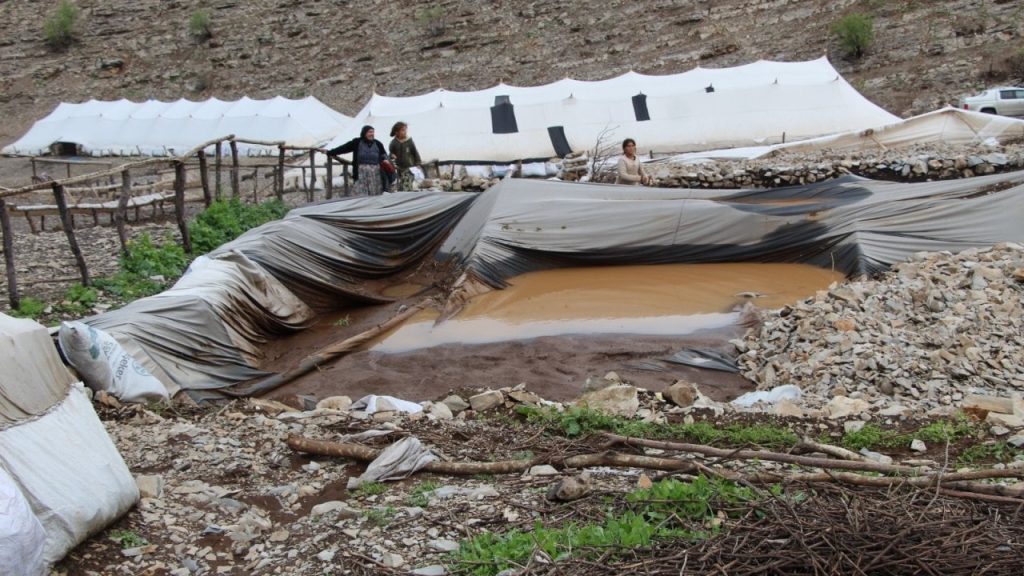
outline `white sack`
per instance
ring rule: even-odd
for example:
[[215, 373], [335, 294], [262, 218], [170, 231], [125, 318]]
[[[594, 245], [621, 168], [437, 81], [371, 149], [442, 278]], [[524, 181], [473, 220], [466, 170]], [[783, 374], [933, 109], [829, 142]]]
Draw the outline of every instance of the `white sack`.
[[46, 543], [43, 559], [48, 565], [58, 561], [69, 551], [92, 534], [98, 532], [127, 512], [139, 499], [139, 493], [133, 477], [96, 414], [82, 387], [77, 384], [70, 389], [68, 396], [47, 413], [36, 419], [0, 431], [0, 463], [16, 481], [46, 532]]
[[365, 472], [357, 478], [350, 478], [347, 487], [353, 489], [366, 482], [406, 478], [411, 474], [430, 463], [439, 459], [415, 437], [409, 436], [392, 444], [387, 448], [372, 462], [368, 466]]
[[391, 411], [395, 411], [409, 413], [418, 413], [423, 411], [423, 407], [416, 403], [389, 396], [368, 395], [357, 400], [351, 405], [350, 410], [359, 410], [371, 414], [378, 412]]
[[766, 391], [755, 391], [744, 394], [732, 401], [731, 404], [742, 407], [750, 407], [759, 402], [771, 404], [775, 404], [784, 399], [795, 401], [799, 400], [801, 396], [801, 389], [795, 385], [789, 384], [779, 386]]
[[80, 322], [63, 322], [58, 337], [62, 351], [70, 364], [76, 369], [90, 388], [105, 391], [124, 401], [133, 402], [142, 402], [152, 399], [168, 399], [168, 393], [164, 385], [124, 349], [113, 337], [102, 331]]
[[43, 558], [45, 534], [42, 526], [32, 511], [28, 503], [13, 479], [0, 466], [0, 574], [7, 576], [41, 576], [48, 573]]

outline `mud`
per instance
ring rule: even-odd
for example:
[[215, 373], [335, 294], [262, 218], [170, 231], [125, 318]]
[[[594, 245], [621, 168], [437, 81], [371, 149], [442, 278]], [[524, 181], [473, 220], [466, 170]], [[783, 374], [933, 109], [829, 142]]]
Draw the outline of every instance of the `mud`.
[[[640, 368], [642, 361], [662, 359], [685, 347], [706, 348], [725, 353], [733, 352], [728, 340], [741, 336], [750, 317], [735, 311], [747, 301], [770, 309], [811, 295], [841, 277], [830, 271], [804, 265], [754, 264], [720, 264], [571, 269], [528, 274], [512, 280], [510, 288], [478, 296], [453, 319], [434, 325], [438, 313], [431, 309], [365, 349], [352, 353], [266, 395], [297, 406], [302, 395], [317, 398], [343, 394], [355, 398], [368, 394], [387, 394], [414, 401], [436, 399], [455, 389], [512, 387], [522, 382], [545, 399], [566, 401], [578, 397], [588, 379], [614, 371], [629, 383], [657, 392], [683, 378], [698, 383], [709, 397], [726, 401], [754, 388], [738, 375], [677, 365], [661, 371]], [[266, 369], [281, 372], [321, 348], [373, 327], [424, 295], [410, 296], [422, 286], [408, 285], [388, 289], [389, 295], [408, 297], [392, 304], [351, 309], [322, 317], [313, 328], [268, 345]]]

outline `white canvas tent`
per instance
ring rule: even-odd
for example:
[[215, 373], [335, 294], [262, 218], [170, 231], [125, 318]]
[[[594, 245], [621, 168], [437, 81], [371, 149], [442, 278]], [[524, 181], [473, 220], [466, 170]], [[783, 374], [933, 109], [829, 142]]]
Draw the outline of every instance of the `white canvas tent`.
[[824, 59], [792, 63], [765, 61], [724, 69], [697, 68], [677, 75], [651, 76], [633, 72], [602, 81], [561, 80], [544, 86], [520, 87], [501, 84], [488, 89], [471, 92], [436, 91], [412, 97], [387, 97], [376, 94], [330, 145], [334, 147], [358, 135], [361, 125], [374, 125], [378, 137], [385, 140], [394, 121], [406, 121], [424, 161], [479, 162], [507, 162], [522, 159], [541, 159], [592, 148], [603, 131], [610, 129], [612, 143], [629, 136], [637, 140], [640, 152], [670, 153], [726, 147], [758, 145], [807, 138], [890, 123], [899, 119], [864, 98]]
[[[135, 481], [95, 412], [81, 385], [76, 383], [62, 363], [45, 327], [30, 320], [21, 320], [0, 314], [0, 411], [0, 466], [5, 472], [3, 492], [10, 492], [7, 476], [27, 502], [45, 533], [41, 557], [42, 563], [48, 565], [62, 558], [71, 548], [118, 518], [134, 505], [139, 496]], [[25, 564], [30, 558], [14, 558], [14, 566], [0, 565], [0, 574], [32, 574]], [[0, 559], [12, 556], [1, 552]], [[33, 524], [22, 522], [30, 529]], [[22, 544], [26, 551], [32, 547]], [[2, 545], [14, 539], [5, 539]]]
[[[141, 155], [158, 156], [183, 153], [204, 142], [232, 134], [239, 138], [268, 141], [283, 141], [292, 146], [316, 146], [324, 143], [346, 126], [350, 119], [311, 96], [297, 100], [280, 97], [264, 100], [245, 98], [235, 101], [224, 101], [214, 98], [200, 102], [182, 99], [172, 102], [153, 100], [134, 102], [125, 99], [114, 101], [91, 100], [84, 103], [61, 103], [51, 114], [35, 123], [23, 137], [2, 149], [3, 154], [22, 155], [37, 155], [46, 153], [54, 143], [70, 143], [80, 146], [83, 153], [96, 156], [115, 155]], [[240, 154], [255, 155], [268, 152], [267, 148], [239, 143]]]
[[739, 160], [760, 158], [777, 151], [788, 152], [809, 152], [824, 149], [849, 152], [877, 149], [899, 148], [916, 144], [939, 143], [951, 145], [998, 144], [1017, 139], [1024, 139], [1024, 120], [990, 114], [986, 114], [947, 107], [893, 123], [805, 140], [772, 145], [714, 150], [681, 154], [660, 161], [681, 162], [705, 160]]

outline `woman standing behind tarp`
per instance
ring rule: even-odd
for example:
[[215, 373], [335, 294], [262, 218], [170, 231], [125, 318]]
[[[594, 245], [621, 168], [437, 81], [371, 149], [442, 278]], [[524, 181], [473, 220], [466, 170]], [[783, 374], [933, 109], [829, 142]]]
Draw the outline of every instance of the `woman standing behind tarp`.
[[393, 137], [389, 145], [389, 150], [399, 173], [399, 190], [409, 191], [413, 189], [414, 178], [410, 168], [421, 164], [421, 158], [413, 141], [408, 135], [408, 125], [404, 122], [400, 121], [395, 123], [389, 134]]
[[374, 139], [375, 134], [373, 126], [366, 125], [362, 128], [359, 137], [324, 152], [331, 156], [348, 153], [352, 153], [353, 177], [354, 182], [352, 196], [369, 196], [380, 195], [387, 187], [386, 176], [383, 172], [382, 163], [388, 159], [387, 154], [382, 143]]
[[622, 147], [623, 151], [623, 156], [618, 160], [617, 171], [616, 184], [634, 184], [639, 183], [643, 185], [649, 185], [651, 182], [651, 178], [644, 169], [636, 156], [636, 143], [632, 138], [628, 138], [623, 141]]

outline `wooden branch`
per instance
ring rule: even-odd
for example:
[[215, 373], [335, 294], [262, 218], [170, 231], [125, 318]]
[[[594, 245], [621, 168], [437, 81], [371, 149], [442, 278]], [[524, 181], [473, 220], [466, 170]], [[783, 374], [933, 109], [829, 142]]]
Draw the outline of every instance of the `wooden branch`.
[[325, 188], [325, 195], [326, 199], [333, 199], [333, 160], [331, 156], [326, 156], [326, 160], [325, 165], [326, 169]]
[[178, 162], [175, 166], [175, 205], [176, 219], [182, 239], [182, 244], [186, 253], [191, 254], [192, 247], [185, 215], [185, 192], [186, 172], [184, 163]]
[[63, 227], [79, 269], [83, 286], [90, 286], [90, 281], [89, 273], [84, 258], [75, 236], [72, 217], [66, 204], [63, 186], [55, 182], [51, 184], [60, 215]]
[[20, 306], [20, 297], [16, 275], [13, 242], [13, 230], [5, 201], [0, 197], [0, 229], [2, 229], [5, 267], [9, 298], [9, 302], [11, 309], [18, 309]]
[[207, 164], [207, 159], [205, 150], [198, 150], [197, 155], [199, 162], [199, 169], [201, 185], [203, 193], [204, 205], [208, 209], [212, 202], [212, 196], [209, 183]]
[[877, 472], [889, 474], [920, 475], [926, 473], [920, 468], [883, 464], [875, 462], [864, 462], [810, 457], [779, 453], [763, 450], [745, 450], [725, 449], [696, 444], [681, 443], [634, 438], [608, 433], [601, 433], [613, 443], [700, 454], [707, 456], [744, 460], [753, 460], [772, 461], [821, 468]]
[[127, 206], [131, 190], [131, 179], [129, 170], [125, 170], [121, 172], [122, 184], [118, 202], [118, 206], [114, 214], [116, 226], [122, 253], [127, 254], [127, 235], [125, 227], [125, 223], [127, 216]]
[[229, 141], [232, 158], [231, 178], [232, 192], [232, 198], [238, 198], [240, 193], [240, 187], [239, 158], [237, 144], [235, 140]]
[[802, 452], [819, 452], [839, 459], [864, 462], [868, 462], [871, 460], [861, 454], [836, 446], [813, 441], [808, 438], [803, 438], [794, 448], [795, 451]]
[[285, 157], [285, 150], [283, 146], [279, 148], [278, 163], [276, 177], [276, 185], [275, 190], [277, 199], [282, 201], [284, 192], [284, 179]]
[[222, 188], [222, 147], [220, 142], [217, 142], [215, 150], [215, 185], [214, 194], [217, 201], [221, 200]]

